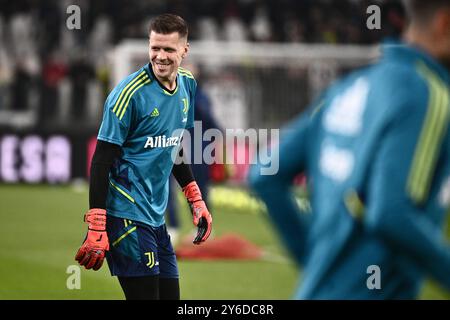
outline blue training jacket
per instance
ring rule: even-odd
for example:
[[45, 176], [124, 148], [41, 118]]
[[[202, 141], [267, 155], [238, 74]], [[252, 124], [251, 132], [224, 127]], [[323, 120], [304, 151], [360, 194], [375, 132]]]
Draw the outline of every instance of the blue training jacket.
[[[262, 164], [253, 166], [249, 178], [250, 185], [265, 202], [272, 220], [285, 244], [297, 262], [304, 267], [304, 276], [295, 297], [299, 299], [407, 299], [416, 298], [425, 275], [430, 276], [450, 290], [450, 247], [444, 236], [443, 228], [450, 201], [450, 132], [448, 127], [450, 114], [449, 93], [449, 71], [419, 49], [400, 43], [386, 43], [383, 47], [383, 56], [377, 64], [356, 71], [333, 85], [303, 114], [283, 130], [278, 148], [279, 154], [279, 172], [274, 175], [261, 175]], [[291, 190], [293, 177], [302, 171], [306, 172], [312, 212], [308, 214], [300, 213]]]

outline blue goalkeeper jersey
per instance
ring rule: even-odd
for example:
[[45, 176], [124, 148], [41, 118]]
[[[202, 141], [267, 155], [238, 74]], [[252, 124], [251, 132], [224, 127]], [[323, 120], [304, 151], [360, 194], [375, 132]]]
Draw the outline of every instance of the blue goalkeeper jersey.
[[136, 72], [130, 75], [118, 84], [109, 95], [105, 103], [102, 123], [99, 130], [98, 139], [121, 146], [122, 154], [114, 163], [109, 176], [109, 190], [107, 198], [107, 213], [113, 216], [142, 222], [155, 227], [165, 224], [164, 215], [168, 200], [168, 181], [181, 140], [183, 130], [193, 126], [194, 118], [194, 100], [196, 88], [196, 81], [190, 72], [182, 68], [178, 69], [176, 89], [170, 92], [161, 85], [153, 74], [152, 67], [148, 64]]
[[[450, 134], [448, 126], [450, 117], [449, 92], [449, 73], [445, 68], [419, 49], [397, 43], [386, 43], [383, 47], [383, 56], [377, 64], [356, 71], [333, 85], [302, 115], [282, 132], [279, 147], [279, 171], [276, 175], [266, 176], [260, 174], [262, 165], [252, 166], [249, 183], [265, 202], [271, 217], [282, 239], [297, 262], [303, 266], [304, 274], [295, 298], [304, 299], [408, 299], [417, 297], [424, 277], [428, 275], [450, 290], [450, 246], [444, 235], [443, 227], [450, 200]], [[311, 214], [300, 213], [291, 191], [292, 179], [297, 173], [305, 171], [307, 175]]]

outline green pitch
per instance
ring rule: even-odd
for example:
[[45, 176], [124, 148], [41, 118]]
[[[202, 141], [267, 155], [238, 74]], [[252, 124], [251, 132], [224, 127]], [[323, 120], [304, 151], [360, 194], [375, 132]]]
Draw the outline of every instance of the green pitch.
[[[80, 289], [67, 289], [67, 280], [72, 275], [67, 273], [67, 268], [76, 264], [74, 256], [83, 238], [86, 226], [82, 222], [82, 215], [87, 208], [88, 194], [86, 187], [32, 186], [14, 186], [0, 185], [0, 229], [1, 233], [0, 252], [0, 299], [123, 299], [123, 295], [116, 279], [110, 276], [106, 262], [100, 271], [95, 272], [81, 269]], [[180, 261], [181, 295], [183, 299], [289, 299], [294, 291], [298, 276], [295, 266], [289, 261], [272, 228], [259, 208], [258, 204], [243, 192], [236, 193], [239, 207], [231, 207], [221, 198], [231, 196], [230, 190], [222, 189], [214, 194], [216, 199], [211, 209], [214, 215], [214, 236], [232, 232], [240, 234], [263, 249], [268, 253], [263, 261]], [[423, 291], [422, 298], [429, 299], [449, 299], [450, 295], [428, 282]], [[181, 216], [184, 234], [189, 234], [193, 231], [187, 207], [180, 197]]]

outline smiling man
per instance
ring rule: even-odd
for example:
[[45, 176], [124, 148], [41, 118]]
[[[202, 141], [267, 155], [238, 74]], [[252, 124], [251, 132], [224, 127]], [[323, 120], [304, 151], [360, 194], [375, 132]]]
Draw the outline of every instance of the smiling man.
[[[193, 126], [196, 82], [191, 72], [179, 66], [189, 51], [187, 23], [180, 17], [169, 13], [154, 18], [149, 30], [149, 53], [150, 63], [126, 78], [115, 87], [106, 100], [102, 122], [99, 130], [97, 146], [92, 160], [89, 199], [90, 210], [85, 214], [85, 220], [89, 225], [86, 239], [76, 255], [76, 260], [88, 269], [98, 270], [102, 265], [105, 255], [112, 275], [117, 276], [127, 299], [179, 299], [179, 277], [176, 257], [165, 224], [164, 216], [168, 200], [168, 178], [172, 172], [182, 188], [192, 211], [194, 225], [198, 226], [198, 232], [193, 242], [200, 245], [211, 234], [212, 220], [189, 165], [184, 163], [174, 165], [172, 154], [175, 148], [180, 149], [180, 129], [187, 129]], [[183, 157], [183, 149], [178, 154]]]

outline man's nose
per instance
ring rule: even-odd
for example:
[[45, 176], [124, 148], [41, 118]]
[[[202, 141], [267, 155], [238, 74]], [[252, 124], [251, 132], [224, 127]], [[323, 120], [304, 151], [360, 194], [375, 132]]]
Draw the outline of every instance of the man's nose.
[[160, 50], [158, 53], [157, 58], [159, 60], [165, 60], [167, 58], [167, 54], [164, 50]]

